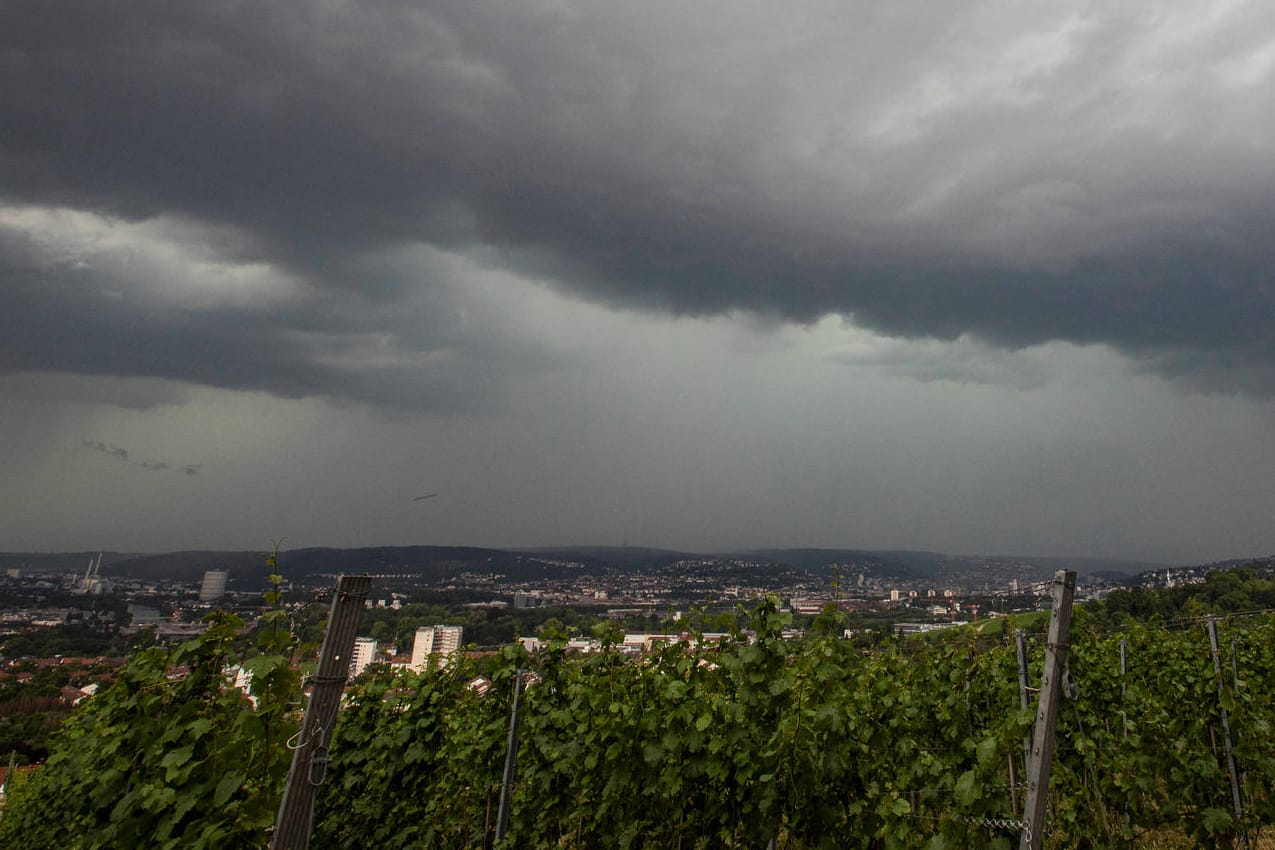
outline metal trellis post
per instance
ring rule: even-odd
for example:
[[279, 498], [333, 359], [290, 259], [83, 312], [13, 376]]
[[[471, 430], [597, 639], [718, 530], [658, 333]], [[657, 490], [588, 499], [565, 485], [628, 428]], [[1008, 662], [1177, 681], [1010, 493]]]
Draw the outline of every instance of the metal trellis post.
[[370, 576], [343, 576], [338, 579], [316, 671], [311, 678], [311, 692], [305, 710], [278, 815], [271, 850], [308, 850], [316, 791], [323, 780], [328, 761], [328, 749], [342, 693], [349, 674], [350, 664], [360, 614], [370, 587]]

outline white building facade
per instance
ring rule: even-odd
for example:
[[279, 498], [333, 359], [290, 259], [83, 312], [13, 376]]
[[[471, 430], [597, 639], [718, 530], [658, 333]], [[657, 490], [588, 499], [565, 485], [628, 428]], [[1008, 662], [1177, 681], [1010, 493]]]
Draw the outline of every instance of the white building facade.
[[463, 628], [459, 626], [436, 625], [419, 627], [416, 631], [409, 668], [416, 673], [423, 672], [433, 657], [435, 665], [441, 667], [458, 652], [462, 642]]
[[208, 604], [220, 600], [225, 594], [228, 581], [228, 570], [210, 570], [205, 572], [202, 580], [199, 597], [201, 603]]
[[354, 678], [360, 675], [375, 659], [377, 648], [377, 642], [369, 637], [356, 637], [351, 658], [350, 677]]

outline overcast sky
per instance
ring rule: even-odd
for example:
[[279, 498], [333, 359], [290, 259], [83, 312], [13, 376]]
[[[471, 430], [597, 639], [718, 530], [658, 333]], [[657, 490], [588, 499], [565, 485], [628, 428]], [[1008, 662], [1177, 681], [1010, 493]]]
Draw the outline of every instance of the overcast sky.
[[501, 546], [594, 543], [709, 549], [786, 546], [931, 549], [959, 553], [1107, 556], [1189, 563], [1275, 552], [1275, 6], [1267, 2], [650, 2], [553, 0], [269, 3], [0, 1], [0, 550], [247, 548], [429, 543]]

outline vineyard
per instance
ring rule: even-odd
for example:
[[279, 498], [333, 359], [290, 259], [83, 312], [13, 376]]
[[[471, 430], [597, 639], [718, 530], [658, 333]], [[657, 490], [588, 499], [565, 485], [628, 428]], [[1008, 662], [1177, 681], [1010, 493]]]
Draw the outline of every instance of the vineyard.
[[[559, 848], [1010, 848], [1019, 845], [1025, 772], [1024, 743], [1036, 715], [1021, 706], [1020, 669], [1013, 628], [859, 646], [827, 630], [794, 640], [783, 637], [789, 618], [769, 602], [752, 611], [748, 629], [718, 643], [674, 643], [636, 661], [616, 651], [568, 656], [560, 643], [532, 657], [512, 647], [480, 669], [474, 659], [418, 676], [381, 671], [351, 691], [330, 744], [331, 761], [319, 788], [311, 847], [320, 848], [492, 848], [517, 674], [530, 670], [519, 704], [519, 740], [506, 839], [496, 846]], [[1269, 615], [1219, 619], [1217, 665], [1204, 620], [1100, 628], [1079, 611], [1073, 626], [1045, 829], [1047, 848], [1130, 847], [1165, 830], [1199, 847], [1255, 846], [1261, 828], [1275, 820], [1275, 623]], [[228, 696], [213, 673], [230, 652], [225, 631], [180, 650], [203, 679], [166, 682], [161, 650], [135, 660], [127, 680], [80, 711], [47, 766], [15, 791], [0, 823], [0, 847], [262, 847], [280, 793], [294, 721], [273, 707], [287, 690], [276, 661], [260, 656], [264, 698], [256, 711]], [[1038, 683], [1045, 650], [1043, 634], [1028, 637], [1029, 682]]]

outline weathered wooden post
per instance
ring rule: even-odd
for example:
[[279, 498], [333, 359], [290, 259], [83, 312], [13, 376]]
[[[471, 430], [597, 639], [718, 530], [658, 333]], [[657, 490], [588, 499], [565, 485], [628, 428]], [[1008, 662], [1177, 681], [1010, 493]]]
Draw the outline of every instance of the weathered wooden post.
[[322, 783], [328, 763], [328, 750], [342, 693], [349, 674], [352, 653], [360, 615], [370, 587], [370, 576], [342, 576], [338, 579], [316, 672], [310, 679], [311, 691], [305, 710], [270, 846], [275, 850], [308, 850], [317, 788]]
[[1028, 776], [1027, 795], [1024, 810], [1024, 825], [1019, 850], [1043, 850], [1043, 830], [1048, 792], [1049, 775], [1053, 759], [1059, 700], [1062, 689], [1062, 676], [1067, 657], [1070, 625], [1076, 577], [1075, 571], [1057, 571], [1052, 594], [1052, 605], [1046, 650], [1045, 665], [1039, 694], [1037, 715]]

